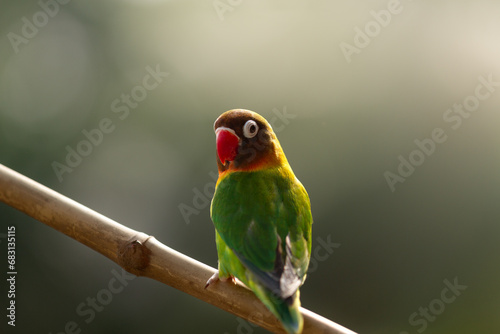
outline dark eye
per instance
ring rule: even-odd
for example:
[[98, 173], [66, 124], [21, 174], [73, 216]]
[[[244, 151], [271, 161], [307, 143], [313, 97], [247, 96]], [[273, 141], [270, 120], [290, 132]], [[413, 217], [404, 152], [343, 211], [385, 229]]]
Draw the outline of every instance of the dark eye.
[[255, 121], [251, 120], [248, 120], [244, 125], [243, 129], [243, 133], [246, 138], [253, 138], [257, 133], [259, 129], [259, 128]]

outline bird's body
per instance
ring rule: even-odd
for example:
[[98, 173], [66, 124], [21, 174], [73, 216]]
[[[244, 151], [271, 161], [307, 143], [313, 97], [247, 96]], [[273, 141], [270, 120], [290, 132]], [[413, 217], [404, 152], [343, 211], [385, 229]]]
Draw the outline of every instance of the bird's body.
[[214, 124], [217, 136], [217, 156], [219, 175], [211, 208], [211, 216], [216, 229], [216, 240], [219, 262], [218, 278], [224, 279], [235, 277], [248, 286], [267, 307], [282, 323], [285, 329], [290, 333], [300, 333], [303, 322], [299, 309], [300, 303], [298, 289], [305, 279], [311, 252], [311, 231], [312, 219], [308, 194], [293, 172], [270, 125], [258, 114], [245, 110], [231, 110], [221, 115]]

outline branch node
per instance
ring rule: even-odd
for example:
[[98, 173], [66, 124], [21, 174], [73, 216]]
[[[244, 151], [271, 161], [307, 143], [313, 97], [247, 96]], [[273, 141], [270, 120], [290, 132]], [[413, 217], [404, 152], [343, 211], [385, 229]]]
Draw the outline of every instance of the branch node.
[[147, 248], [146, 244], [149, 239], [154, 237], [141, 233], [132, 238], [128, 241], [123, 244], [119, 249], [118, 256], [118, 261], [119, 265], [129, 272], [137, 276], [142, 276], [144, 271], [150, 263], [150, 259], [151, 251]]

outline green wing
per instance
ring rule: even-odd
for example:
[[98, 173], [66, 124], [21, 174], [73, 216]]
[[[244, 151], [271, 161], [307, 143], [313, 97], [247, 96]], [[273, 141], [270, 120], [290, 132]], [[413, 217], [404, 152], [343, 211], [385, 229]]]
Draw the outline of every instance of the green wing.
[[[216, 229], [221, 238], [239, 259], [246, 269], [250, 270], [259, 281], [263, 285], [274, 293], [285, 299], [293, 295], [305, 278], [311, 251], [311, 229], [312, 219], [309, 198], [303, 186], [295, 177], [289, 168], [281, 167], [258, 171], [246, 172], [234, 172], [227, 175], [219, 182], [212, 202], [211, 215]], [[231, 273], [245, 282], [245, 277], [238, 277], [238, 273]]]

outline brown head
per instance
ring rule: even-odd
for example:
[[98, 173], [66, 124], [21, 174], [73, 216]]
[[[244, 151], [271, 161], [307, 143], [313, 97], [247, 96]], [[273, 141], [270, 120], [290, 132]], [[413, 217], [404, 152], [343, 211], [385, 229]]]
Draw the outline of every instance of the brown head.
[[216, 135], [217, 157], [217, 161], [219, 173], [226, 171], [247, 171], [288, 164], [279, 142], [270, 125], [263, 117], [256, 113], [248, 110], [240, 109], [234, 109], [226, 112], [219, 116], [214, 124], [214, 128]]

